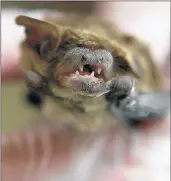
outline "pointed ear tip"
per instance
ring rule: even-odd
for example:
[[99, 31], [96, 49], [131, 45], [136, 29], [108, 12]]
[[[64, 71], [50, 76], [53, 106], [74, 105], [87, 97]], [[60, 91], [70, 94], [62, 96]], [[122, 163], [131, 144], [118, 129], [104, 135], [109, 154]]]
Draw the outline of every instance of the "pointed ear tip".
[[26, 16], [20, 15], [16, 17], [15, 20], [16, 24], [21, 25], [23, 21], [24, 18], [25, 20]]
[[16, 24], [21, 25], [28, 24], [32, 21], [36, 19], [26, 16], [22, 15], [18, 15], [20, 16], [17, 16], [15, 20]]
[[22, 16], [17, 16], [15, 19], [16, 24], [19, 24], [21, 17]]
[[32, 25], [40, 25], [45, 24], [48, 25], [46, 24], [50, 25], [47, 27], [51, 27], [50, 26], [54, 28], [54, 25], [51, 24], [47, 22], [40, 20], [30, 17], [22, 15], [20, 15], [16, 17], [15, 20], [16, 24], [19, 25], [29, 26]]

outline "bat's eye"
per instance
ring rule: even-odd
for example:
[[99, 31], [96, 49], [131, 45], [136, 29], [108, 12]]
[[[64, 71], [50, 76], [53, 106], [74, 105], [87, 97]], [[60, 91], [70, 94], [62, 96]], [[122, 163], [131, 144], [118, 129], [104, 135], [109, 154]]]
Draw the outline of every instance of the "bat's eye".
[[66, 40], [62, 41], [62, 42], [59, 47], [62, 48], [64, 48], [70, 45], [71, 43], [71, 41], [69, 40]]
[[81, 44], [77, 44], [78, 47], [83, 47], [83, 45]]
[[62, 44], [64, 45], [68, 45], [72, 42], [69, 40], [65, 40], [65, 42], [64, 40]]
[[39, 56], [41, 55], [40, 46], [39, 44], [38, 44], [34, 46], [34, 50], [36, 51]]

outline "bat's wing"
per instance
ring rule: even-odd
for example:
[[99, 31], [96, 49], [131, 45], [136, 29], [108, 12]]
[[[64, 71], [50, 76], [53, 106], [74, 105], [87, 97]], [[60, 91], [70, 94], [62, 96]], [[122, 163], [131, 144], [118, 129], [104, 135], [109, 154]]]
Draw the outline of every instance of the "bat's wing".
[[170, 109], [170, 91], [153, 92], [143, 93], [138, 93], [134, 96], [128, 96], [120, 100], [115, 101], [111, 102], [110, 106], [110, 109], [115, 116], [120, 120], [122, 120], [127, 121], [132, 123], [134, 122], [139, 123], [145, 120], [150, 119], [157, 118], [161, 118], [167, 115]]
[[111, 91], [107, 94], [106, 98], [109, 103], [109, 108], [117, 119], [133, 123], [141, 123], [142, 121], [157, 118], [161, 118], [167, 115], [170, 109], [170, 91], [164, 91], [142, 92], [136, 92], [135, 89], [135, 82], [132, 77], [126, 76], [124, 76], [111, 83], [110, 89]]

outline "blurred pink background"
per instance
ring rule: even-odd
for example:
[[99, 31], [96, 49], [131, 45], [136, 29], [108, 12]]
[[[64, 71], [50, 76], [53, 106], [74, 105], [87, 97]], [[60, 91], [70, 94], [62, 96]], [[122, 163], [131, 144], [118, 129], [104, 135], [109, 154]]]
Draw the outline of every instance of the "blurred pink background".
[[[170, 115], [168, 118], [160, 124], [148, 130], [139, 130], [132, 132], [126, 133], [118, 130], [116, 136], [112, 135], [112, 140], [110, 135], [103, 135], [98, 139], [93, 140], [89, 147], [85, 146], [72, 157], [71, 167], [67, 169], [59, 175], [52, 174], [52, 179], [45, 179], [45, 181], [54, 181], [54, 176], [61, 181], [96, 181], [94, 180], [103, 181], [124, 181], [170, 181]], [[170, 51], [170, 2], [97, 2], [94, 13], [106, 17], [119, 25], [122, 31], [135, 35], [144, 40], [148, 45], [150, 47], [156, 62], [161, 67], [170, 63], [170, 57], [168, 58]], [[24, 37], [23, 28], [15, 26], [14, 19], [18, 14], [23, 14], [37, 18], [41, 18], [46, 10], [28, 11], [17, 9], [2, 9], [1, 40], [2, 78], [3, 82], [20, 79], [22, 74], [19, 67], [19, 59], [20, 55], [19, 44]], [[101, 162], [97, 163], [99, 159]], [[110, 160], [109, 162], [105, 160]], [[4, 179], [3, 181], [8, 181]]]

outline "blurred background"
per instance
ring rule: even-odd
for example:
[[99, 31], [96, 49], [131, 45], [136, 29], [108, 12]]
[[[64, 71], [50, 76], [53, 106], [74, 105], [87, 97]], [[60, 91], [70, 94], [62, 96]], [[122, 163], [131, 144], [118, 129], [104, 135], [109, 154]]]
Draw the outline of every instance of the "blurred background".
[[[2, 131], [5, 132], [28, 129], [34, 122], [38, 116], [38, 110], [28, 105], [25, 100], [26, 90], [19, 64], [20, 53], [19, 44], [24, 37], [24, 32], [22, 28], [15, 25], [14, 19], [18, 15], [26, 15], [41, 19], [44, 13], [48, 11], [63, 12], [73, 12], [98, 15], [109, 19], [118, 25], [122, 31], [138, 37], [144, 41], [149, 47], [156, 62], [166, 76], [166, 87], [170, 88], [170, 11], [170, 1], [160, 2], [107, 2], [86, 2], [82, 1], [70, 2], [58, 2], [44, 1], [40, 2], [36, 1], [1, 1], [1, 60], [2, 80], [1, 84], [2, 96]], [[80, 163], [84, 163], [85, 169], [91, 168], [91, 159], [92, 157], [97, 160], [102, 157], [108, 158], [106, 162], [102, 162], [101, 167], [98, 162], [94, 168], [105, 168], [104, 166], [114, 156], [114, 161], [116, 164], [116, 160], [123, 161], [123, 158], [128, 157], [128, 151], [132, 154], [133, 159], [127, 159], [128, 163], [118, 166], [117, 164], [117, 170], [121, 173], [111, 173], [111, 181], [115, 180], [140, 181], [148, 180], [151, 181], [170, 181], [170, 137], [169, 116], [164, 129], [156, 130], [152, 132], [135, 132], [129, 135], [132, 140], [129, 147], [124, 146], [128, 143], [128, 137], [118, 149], [114, 139], [114, 146], [107, 149], [106, 143], [100, 148], [97, 143], [95, 147], [93, 143], [93, 145], [89, 152], [83, 151], [73, 169], [79, 171]], [[101, 156], [97, 157], [98, 149], [102, 150]], [[138, 160], [138, 163], [135, 168], [133, 160]], [[113, 167], [114, 166], [110, 166], [112, 171]], [[105, 181], [106, 179], [106, 171], [105, 173]], [[90, 158], [88, 163], [87, 158]], [[126, 177], [127, 174], [127, 179], [121, 177]], [[96, 149], [97, 153], [93, 151]], [[90, 166], [85, 167], [86, 164]], [[79, 173], [82, 175], [83, 171]]]

